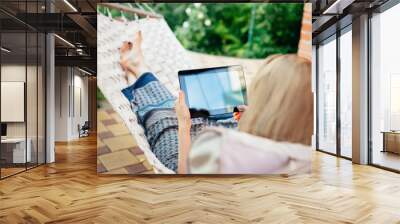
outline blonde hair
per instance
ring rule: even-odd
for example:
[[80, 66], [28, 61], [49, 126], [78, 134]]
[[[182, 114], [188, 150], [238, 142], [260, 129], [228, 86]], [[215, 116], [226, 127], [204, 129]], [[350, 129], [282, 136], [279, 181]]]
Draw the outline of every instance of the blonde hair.
[[313, 128], [313, 96], [311, 90], [311, 62], [294, 54], [292, 55], [274, 55], [267, 58], [261, 67], [250, 85], [248, 99], [248, 107], [239, 122], [239, 130], [255, 135], [264, 137], [278, 141], [283, 141], [310, 145]]

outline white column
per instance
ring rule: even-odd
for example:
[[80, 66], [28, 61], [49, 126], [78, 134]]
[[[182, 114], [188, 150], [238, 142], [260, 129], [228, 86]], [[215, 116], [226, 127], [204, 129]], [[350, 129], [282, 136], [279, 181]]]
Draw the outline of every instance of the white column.
[[47, 123], [46, 130], [46, 140], [47, 144], [46, 153], [46, 163], [51, 163], [55, 161], [55, 147], [54, 143], [55, 125], [55, 69], [54, 71], [55, 65], [55, 59], [54, 50], [55, 46], [54, 41], [54, 34], [47, 34], [46, 39], [47, 50], [46, 55], [47, 66], [46, 77], [46, 81], [47, 89], [46, 87], [47, 102], [46, 115], [47, 115], [46, 119]]
[[352, 102], [352, 159], [354, 163], [363, 164], [368, 164], [368, 15], [362, 15], [361, 16], [353, 20], [352, 29], [353, 32], [352, 37], [352, 71], [353, 75], [352, 82], [352, 93], [353, 97]]
[[[54, 142], [55, 128], [55, 47], [54, 34], [50, 33], [46, 35], [46, 163], [50, 163], [55, 162], [55, 146]], [[51, 1], [46, 1], [47, 12], [54, 12], [54, 7]]]

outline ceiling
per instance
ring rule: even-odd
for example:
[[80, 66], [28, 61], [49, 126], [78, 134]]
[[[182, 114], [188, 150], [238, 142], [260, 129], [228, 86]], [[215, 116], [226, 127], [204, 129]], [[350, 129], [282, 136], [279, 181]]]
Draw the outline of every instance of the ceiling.
[[371, 12], [385, 3], [389, 0], [312, 0], [313, 5], [312, 9], [313, 15], [312, 19], [313, 25], [313, 44], [317, 43], [335, 33], [339, 29], [341, 29], [351, 24], [353, 17], [356, 17], [363, 13]]
[[2, 47], [3, 47], [11, 52], [7, 52], [2, 51], [2, 62], [6, 63], [17, 64], [25, 64], [26, 61], [29, 64], [35, 64], [39, 62], [43, 59], [45, 46], [44, 38], [44, 34], [34, 33], [2, 33], [1, 38]]
[[[65, 66], [65, 65], [82, 67], [96, 74], [96, 37], [97, 33], [96, 8], [97, 3], [113, 1], [101, 0], [47, 0], [47, 6], [45, 0], [0, 0], [0, 22], [2, 33], [11, 33], [4, 36], [3, 46], [7, 43], [9, 48], [15, 48], [14, 56], [25, 55], [24, 49], [25, 39], [21, 38], [26, 29], [30, 31], [49, 32], [55, 32], [58, 36], [55, 40], [56, 65]], [[332, 27], [339, 21], [344, 21], [345, 16], [351, 22], [351, 17], [363, 12], [379, 7], [388, 0], [309, 0], [313, 5], [313, 42], [335, 31]], [[28, 44], [28, 54], [34, 51], [34, 44]]]
[[28, 54], [28, 59], [33, 57], [37, 48], [31, 43], [29, 43], [32, 36], [29, 32], [39, 33], [48, 32], [56, 33], [55, 42], [56, 66], [78, 66], [94, 74], [96, 73], [96, 28], [97, 24], [96, 19], [96, 4], [101, 1], [87, 0], [47, 0], [47, 5], [45, 0], [0, 0], [0, 21], [2, 33], [2, 45], [13, 50], [7, 54], [7, 58], [25, 58], [25, 32], [28, 32], [27, 36], [28, 42], [27, 48]]

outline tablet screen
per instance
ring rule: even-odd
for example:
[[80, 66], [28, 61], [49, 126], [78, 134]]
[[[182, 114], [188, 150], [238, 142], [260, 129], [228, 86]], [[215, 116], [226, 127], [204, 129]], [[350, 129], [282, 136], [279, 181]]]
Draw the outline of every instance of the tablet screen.
[[233, 112], [234, 107], [246, 104], [246, 88], [242, 66], [227, 66], [223, 67], [202, 69], [179, 71], [179, 78], [181, 89], [185, 92], [186, 102], [189, 108], [200, 109], [205, 109], [209, 111], [211, 116]]

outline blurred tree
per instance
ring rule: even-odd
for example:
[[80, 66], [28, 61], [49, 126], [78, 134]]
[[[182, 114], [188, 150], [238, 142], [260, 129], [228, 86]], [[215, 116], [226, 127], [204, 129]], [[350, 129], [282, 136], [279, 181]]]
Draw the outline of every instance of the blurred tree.
[[271, 54], [282, 53], [293, 53], [297, 51], [301, 25], [301, 21], [303, 9], [303, 4], [293, 3], [229, 3], [225, 4], [211, 3], [202, 4], [200, 3], [187, 3], [183, 4], [171, 3], [161, 3], [152, 5], [156, 12], [162, 14], [185, 48], [195, 51], [219, 55], [254, 58], [264, 58]]
[[[271, 54], [282, 53], [296, 53], [300, 34], [303, 5], [302, 3], [188, 3], [153, 3], [149, 5], [157, 12], [163, 15], [169, 25], [185, 48], [195, 51], [211, 54], [239, 57], [256, 58], [264, 58]], [[126, 14], [114, 9], [108, 10], [104, 7], [99, 6], [98, 11], [104, 14], [114, 17], [124, 17], [130, 20], [134, 18], [132, 15]], [[136, 7], [137, 4], [131, 3], [121, 3], [128, 6]]]

